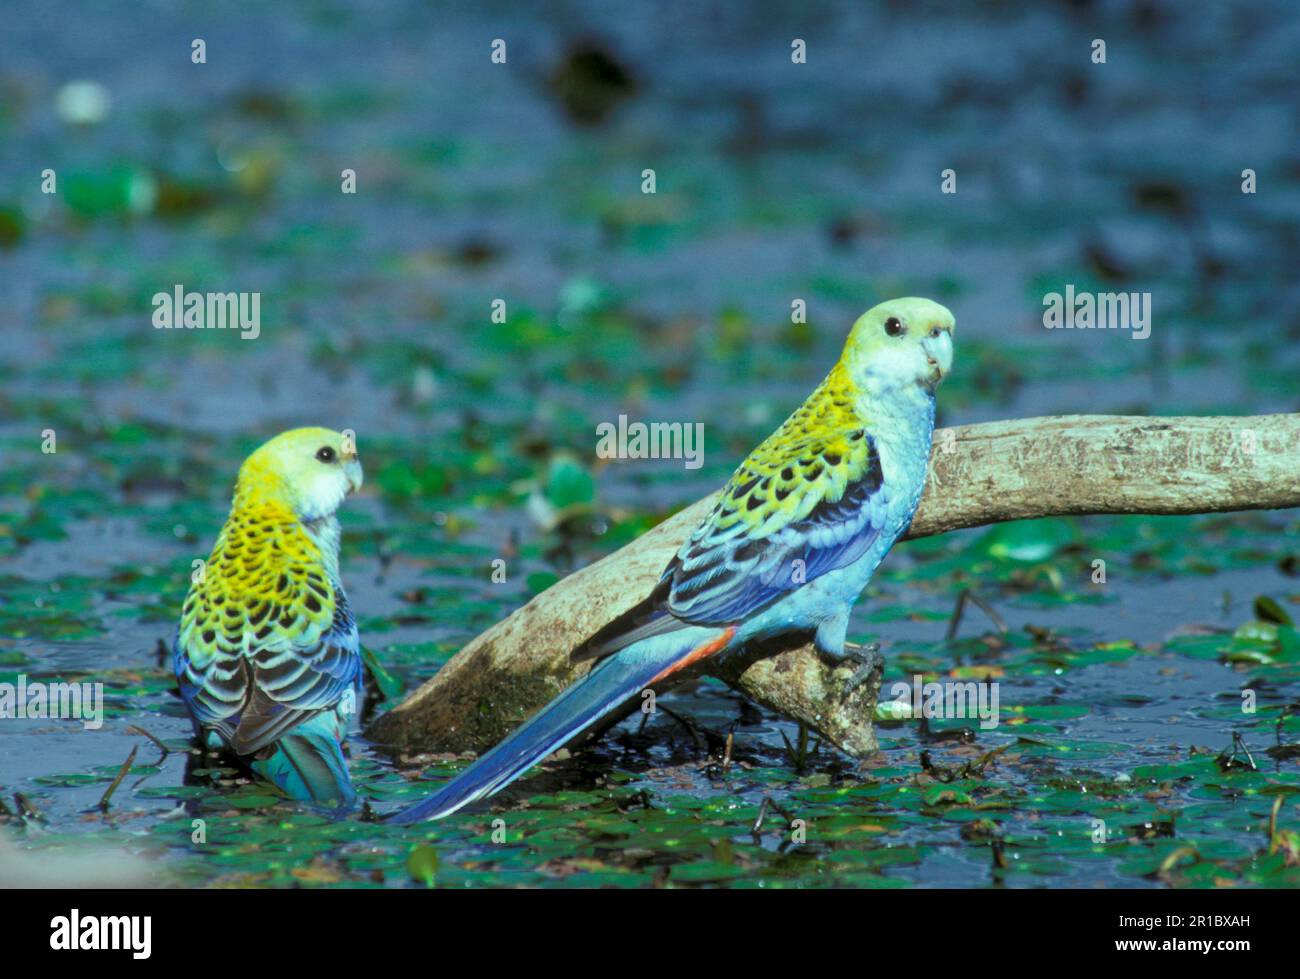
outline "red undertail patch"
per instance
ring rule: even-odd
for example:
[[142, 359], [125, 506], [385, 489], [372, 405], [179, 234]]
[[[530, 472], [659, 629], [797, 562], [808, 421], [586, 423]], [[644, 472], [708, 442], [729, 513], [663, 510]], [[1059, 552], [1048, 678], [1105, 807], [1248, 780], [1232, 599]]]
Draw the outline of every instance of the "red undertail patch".
[[716, 637], [693, 649], [679, 660], [669, 666], [651, 679], [650, 684], [655, 683], [719, 651], [727, 645], [735, 634], [737, 627], [732, 626], [726, 629]]

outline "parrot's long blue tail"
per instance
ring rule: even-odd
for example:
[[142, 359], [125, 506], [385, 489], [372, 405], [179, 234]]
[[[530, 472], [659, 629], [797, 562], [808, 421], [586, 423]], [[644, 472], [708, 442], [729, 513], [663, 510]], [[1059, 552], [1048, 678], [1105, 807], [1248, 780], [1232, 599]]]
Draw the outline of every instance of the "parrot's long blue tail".
[[331, 712], [323, 712], [298, 725], [277, 741], [273, 753], [267, 758], [253, 761], [250, 766], [256, 773], [272, 782], [291, 798], [328, 807], [349, 807], [355, 803], [356, 798], [339, 738], [338, 722]]
[[651, 656], [633, 647], [606, 658], [498, 744], [430, 797], [387, 818], [390, 823], [405, 824], [444, 817], [475, 801], [496, 793], [646, 687], [721, 649], [735, 632], [728, 628], [719, 637], [684, 652], [679, 648]]

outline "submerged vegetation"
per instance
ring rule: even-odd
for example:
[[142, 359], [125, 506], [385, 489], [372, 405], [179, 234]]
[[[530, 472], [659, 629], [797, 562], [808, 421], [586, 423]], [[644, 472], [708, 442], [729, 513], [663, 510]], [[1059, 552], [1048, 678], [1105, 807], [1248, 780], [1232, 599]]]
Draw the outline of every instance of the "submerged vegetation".
[[[1212, 39], [1222, 96], [1273, 86], [1276, 66], [1251, 40], [1172, 11], [1105, 80], [1043, 72], [1030, 54], [998, 76], [982, 52], [999, 15], [972, 6], [941, 46], [943, 73], [898, 93], [852, 72], [814, 75], [809, 99], [771, 73], [731, 92], [716, 77], [718, 57], [786, 60], [780, 45], [722, 55], [691, 44], [660, 74], [657, 41], [630, 24], [599, 24], [611, 40], [558, 47], [548, 70], [491, 73], [475, 14], [454, 15], [434, 31], [413, 3], [409, 56], [427, 73], [416, 82], [387, 54], [395, 26], [329, 11], [250, 14], [249, 49], [215, 58], [197, 83], [180, 53], [133, 95], [126, 64], [104, 68], [111, 123], [51, 117], [62, 50], [116, 14], [95, 11], [68, 37], [39, 37], [40, 78], [0, 73], [5, 173], [38, 174], [57, 159], [58, 193], [0, 184], [0, 255], [9, 298], [0, 323], [0, 679], [102, 683], [105, 725], [93, 732], [74, 721], [0, 720], [0, 835], [37, 854], [130, 853], [162, 884], [267, 886], [1300, 886], [1300, 517], [1294, 512], [1028, 521], [910, 542], [895, 550], [858, 606], [849, 636], [882, 645], [886, 684], [979, 679], [1000, 683], [1000, 720], [880, 720], [881, 752], [859, 766], [711, 680], [678, 690], [595, 745], [516, 784], [492, 806], [403, 830], [375, 821], [465, 764], [458, 756], [393, 757], [357, 738], [351, 770], [368, 811], [340, 821], [298, 807], [196, 756], [171, 675], [169, 644], [192, 568], [222, 524], [238, 462], [265, 437], [298, 423], [355, 429], [368, 488], [343, 510], [343, 573], [372, 664], [370, 713], [396, 704], [474, 635], [574, 569], [615, 549], [719, 483], [826, 371], [855, 313], [892, 294], [934, 295], [958, 314], [956, 368], [940, 394], [941, 423], [1070, 412], [1247, 414], [1298, 409], [1293, 267], [1300, 170], [1265, 117], [1244, 113], [1205, 122], [1180, 100], [1203, 69], [1192, 52]], [[1044, 292], [1136, 287], [1154, 293], [1150, 338], [1042, 329]], [[150, 297], [176, 288], [261, 293], [261, 334], [152, 328]], [[620, 419], [705, 425], [701, 462], [600, 459], [599, 431]], [[1232, 147], [1248, 147], [1270, 182], [1267, 201], [1242, 196]], [[992, 119], [1023, 143], [1019, 154], [986, 151]], [[832, 65], [853, 63], [851, 44], [813, 37]], [[905, 36], [906, 13], [873, 13], [883, 37]], [[956, 158], [960, 193], [940, 196], [938, 172]], [[1185, 127], [1152, 131], [1146, 111], [1177, 112]], [[163, 15], [140, 50], [167, 50]], [[260, 72], [276, 44], [287, 75]], [[316, 54], [289, 45], [293, 29], [310, 33]], [[358, 193], [340, 193], [342, 168], [355, 168]], [[644, 167], [658, 170], [657, 194], [639, 190]], [[792, 297], [807, 301], [807, 322], [791, 322]], [[1269, 32], [1295, 48], [1295, 27]]]

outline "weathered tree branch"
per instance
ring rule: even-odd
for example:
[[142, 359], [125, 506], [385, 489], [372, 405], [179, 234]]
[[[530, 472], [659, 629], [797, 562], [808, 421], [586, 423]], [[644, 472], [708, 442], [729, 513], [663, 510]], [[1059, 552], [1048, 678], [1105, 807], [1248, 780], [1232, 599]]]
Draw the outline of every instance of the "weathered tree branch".
[[[963, 528], [1030, 517], [1111, 513], [1181, 514], [1300, 506], [1300, 414], [1238, 417], [1184, 417], [1058, 416], [964, 426], [937, 431], [926, 492], [907, 537], [921, 537]], [[486, 749], [586, 670], [569, 664], [569, 651], [648, 593], [674, 552], [714, 503], [716, 493], [684, 509], [623, 549], [564, 579], [470, 642], [433, 677], [392, 711], [376, 720], [368, 733], [375, 741], [410, 750], [455, 751]], [[853, 666], [826, 662], [808, 645], [791, 638], [764, 658], [718, 666], [717, 675], [756, 701], [805, 724], [851, 755], [862, 756], [877, 748], [871, 720], [879, 687], [879, 672], [852, 691], [845, 690]]]

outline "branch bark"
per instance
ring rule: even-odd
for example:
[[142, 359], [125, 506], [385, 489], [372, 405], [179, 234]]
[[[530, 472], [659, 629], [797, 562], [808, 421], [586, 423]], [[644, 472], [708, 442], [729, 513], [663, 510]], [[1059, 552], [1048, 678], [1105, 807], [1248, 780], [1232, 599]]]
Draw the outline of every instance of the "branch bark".
[[[906, 539], [1010, 520], [1046, 516], [1115, 513], [1182, 514], [1300, 506], [1300, 414], [1235, 417], [1056, 416], [961, 426], [936, 432], [927, 488]], [[372, 740], [406, 750], [455, 751], [487, 749], [586, 670], [587, 665], [573, 666], [567, 657], [573, 648], [647, 594], [680, 544], [706, 515], [718, 494], [712, 494], [674, 515], [623, 549], [565, 578], [466, 645], [432, 678], [367, 731]], [[715, 666], [715, 674], [752, 699], [817, 731], [824, 739], [857, 758], [878, 747], [871, 722], [879, 688], [879, 660], [869, 681], [847, 690], [854, 666], [826, 661], [808, 644], [792, 637], [768, 649], [753, 651], [745, 660]]]

